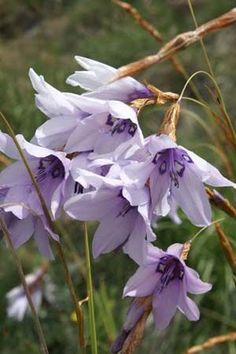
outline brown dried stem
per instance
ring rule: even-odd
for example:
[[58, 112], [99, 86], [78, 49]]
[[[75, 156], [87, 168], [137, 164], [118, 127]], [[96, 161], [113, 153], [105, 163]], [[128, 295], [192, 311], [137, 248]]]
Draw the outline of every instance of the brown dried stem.
[[198, 41], [206, 35], [212, 32], [220, 30], [225, 27], [229, 26], [236, 22], [236, 8], [233, 9], [219, 17], [216, 18], [200, 26], [195, 30], [179, 34], [161, 48], [156, 54], [148, 56], [140, 60], [131, 63], [120, 68], [117, 73], [113, 80], [114, 81], [129, 75], [132, 75], [149, 67], [153, 65], [168, 59], [181, 49], [185, 49], [190, 45]]
[[233, 278], [236, 285], [236, 255], [225, 233], [221, 227], [220, 224], [217, 223], [215, 226], [216, 230], [217, 233], [219, 238], [220, 244], [222, 248], [229, 265], [231, 268], [233, 274]]
[[205, 189], [209, 199], [211, 203], [212, 204], [219, 209], [223, 210], [225, 213], [234, 218], [236, 218], [236, 208], [230, 203], [228, 199], [224, 198], [222, 195], [215, 191], [210, 189], [211, 188], [206, 187]]
[[236, 332], [232, 332], [227, 334], [213, 337], [208, 339], [208, 340], [203, 343], [199, 345], [194, 346], [188, 349], [184, 354], [193, 354], [201, 352], [202, 350], [211, 348], [221, 343], [236, 341]]
[[142, 339], [145, 326], [147, 320], [152, 309], [152, 296], [149, 296], [145, 297], [135, 298], [134, 302], [135, 302], [140, 306], [144, 307], [144, 312], [142, 316], [138, 321], [133, 329], [132, 329], [124, 343], [121, 353], [124, 354], [132, 354], [136, 351], [135, 350], [140, 343]]
[[[128, 3], [123, 1], [117, 0], [113, 0], [114, 4], [115, 3], [123, 9], [132, 16], [139, 25], [147, 32], [157, 41], [163, 45], [164, 41], [161, 34], [160, 33], [154, 26], [144, 19], [137, 9], [132, 6]], [[169, 59], [172, 65], [177, 72], [182, 74], [183, 75], [185, 79], [189, 76], [188, 75], [181, 63], [179, 62], [177, 58], [173, 57], [169, 58]], [[192, 88], [193, 90], [194, 92], [194, 88]]]

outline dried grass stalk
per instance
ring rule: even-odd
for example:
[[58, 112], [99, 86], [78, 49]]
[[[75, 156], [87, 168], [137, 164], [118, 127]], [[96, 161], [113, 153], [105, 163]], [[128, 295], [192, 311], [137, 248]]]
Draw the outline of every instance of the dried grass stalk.
[[140, 60], [131, 63], [120, 68], [117, 73], [113, 80], [114, 81], [123, 77], [134, 74], [147, 68], [153, 65], [168, 59], [181, 49], [185, 49], [190, 45], [198, 41], [205, 36], [205, 35], [231, 25], [236, 22], [236, 8], [233, 9], [219, 17], [212, 20], [200, 26], [195, 30], [187, 32], [182, 33], [178, 35], [162, 47], [156, 54], [148, 56]]
[[233, 341], [236, 341], [236, 332], [231, 332], [231, 333], [224, 335], [217, 336], [210, 338], [205, 342], [199, 345], [194, 346], [188, 349], [184, 354], [193, 354], [198, 353], [203, 350], [206, 349], [211, 348], [221, 343]]
[[219, 223], [218, 222], [215, 226], [216, 230], [217, 233], [219, 238], [220, 244], [222, 248], [229, 265], [231, 268], [233, 275], [233, 277], [236, 284], [236, 255], [230, 243], [228, 238], [221, 227]]
[[144, 312], [142, 316], [138, 321], [134, 328], [132, 329], [124, 343], [121, 353], [124, 354], [132, 354], [136, 351], [135, 350], [140, 343], [142, 339], [145, 326], [148, 317], [152, 309], [152, 296], [148, 296], [146, 297], [135, 298], [137, 299], [133, 300], [139, 305], [144, 307]]
[[173, 141], [176, 141], [176, 127], [179, 119], [180, 111], [180, 104], [178, 103], [174, 103], [166, 112], [161, 126], [159, 132], [161, 134], [165, 134], [169, 136]]
[[[155, 27], [143, 18], [141, 14], [137, 11], [137, 9], [132, 6], [128, 3], [123, 1], [117, 0], [113, 0], [114, 2], [132, 16], [138, 24], [156, 40], [160, 43], [164, 45], [164, 41], [161, 34], [160, 33]], [[181, 64], [175, 57], [174, 57], [169, 58], [169, 59], [172, 65], [177, 72], [180, 73], [186, 78], [186, 73], [184, 68]]]
[[206, 187], [205, 189], [207, 193], [209, 199], [211, 203], [212, 204], [216, 207], [224, 211], [225, 213], [234, 218], [236, 218], [236, 208], [230, 203], [228, 199], [224, 198], [221, 194], [214, 190], [209, 189], [211, 188]]

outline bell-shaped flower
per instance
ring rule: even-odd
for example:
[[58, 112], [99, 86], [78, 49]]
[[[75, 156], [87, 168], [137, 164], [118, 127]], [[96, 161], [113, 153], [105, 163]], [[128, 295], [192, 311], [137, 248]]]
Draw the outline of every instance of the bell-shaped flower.
[[[147, 243], [146, 239], [151, 242], [156, 238], [150, 226], [149, 204], [150, 198], [148, 188], [139, 189], [115, 187], [109, 189], [105, 187], [72, 197], [65, 204], [64, 209], [70, 217], [80, 220], [98, 220], [100, 223], [93, 238], [93, 255], [96, 259], [100, 254], [116, 250], [123, 247], [124, 252], [128, 254], [134, 259], [141, 262], [145, 255]], [[100, 180], [97, 182], [100, 184]]]
[[161, 330], [167, 327], [178, 309], [191, 321], [197, 321], [200, 316], [199, 310], [197, 306], [187, 295], [187, 293], [200, 294], [207, 292], [211, 289], [211, 285], [200, 280], [198, 273], [191, 268], [189, 268], [181, 258], [183, 248], [183, 244], [174, 244], [169, 247], [166, 252], [150, 244], [148, 248], [146, 261], [141, 265], [133, 276], [128, 281], [124, 289], [124, 296], [137, 297], [141, 297], [152, 296], [152, 309], [156, 327]]
[[230, 186], [235, 188], [236, 184], [226, 178], [212, 165], [194, 153], [181, 146], [179, 146], [166, 135], [148, 137], [148, 142], [145, 146], [149, 153], [149, 156], [145, 162], [136, 162], [124, 167], [123, 174], [123, 178], [126, 184], [134, 184], [139, 187], [148, 182], [150, 189], [152, 206], [154, 213], [161, 216], [167, 215], [170, 212], [172, 204], [180, 207], [185, 213], [193, 224], [200, 226], [211, 224], [211, 208], [204, 186], [206, 184], [216, 187]]
[[[12, 237], [13, 243], [16, 248], [27, 241], [33, 233], [41, 252], [48, 257], [52, 257], [48, 236], [58, 240], [58, 236], [51, 230], [46, 220], [42, 206], [37, 193], [26, 168], [11, 137], [4, 133], [0, 132], [0, 151], [16, 161], [4, 169], [0, 174], [0, 191], [1, 209]], [[61, 152], [57, 152], [27, 142], [22, 135], [18, 135], [16, 138], [27, 159], [30, 168], [33, 174], [44, 199], [46, 206], [51, 212], [54, 219], [59, 217], [65, 197], [68, 198], [65, 194], [66, 186], [69, 176], [69, 172], [71, 161], [65, 157], [65, 153]]]
[[113, 82], [112, 82], [118, 70], [110, 66], [94, 60], [79, 56], [74, 57], [78, 63], [81, 67], [85, 69], [84, 71], [77, 71], [73, 74], [68, 77], [67, 82], [73, 86], [79, 86], [84, 89], [91, 92], [83, 94], [88, 97], [93, 97], [106, 100], [117, 100], [125, 102], [130, 102], [136, 99], [141, 98], [149, 98], [153, 96], [153, 95], [147, 87], [134, 79], [130, 77], [126, 77]]
[[[7, 308], [7, 315], [9, 318], [13, 318], [18, 321], [22, 321], [27, 312], [30, 312], [30, 307], [23, 287], [22, 285], [16, 287], [9, 291], [6, 295], [8, 305]], [[43, 287], [43, 278], [46, 273], [47, 269], [46, 265], [41, 267], [34, 272], [25, 276], [25, 279], [30, 295], [36, 311], [37, 312], [39, 311], [42, 301], [44, 288]]]
[[99, 154], [113, 151], [121, 144], [143, 144], [143, 136], [138, 124], [136, 113], [134, 109], [124, 103], [117, 101], [108, 101], [96, 99], [70, 93], [60, 92], [47, 83], [42, 76], [38, 76], [31, 68], [29, 73], [32, 84], [37, 93], [36, 96], [36, 106], [50, 119], [38, 128], [37, 128], [33, 142], [36, 140], [39, 145], [54, 149], [66, 151], [67, 153], [93, 151]]

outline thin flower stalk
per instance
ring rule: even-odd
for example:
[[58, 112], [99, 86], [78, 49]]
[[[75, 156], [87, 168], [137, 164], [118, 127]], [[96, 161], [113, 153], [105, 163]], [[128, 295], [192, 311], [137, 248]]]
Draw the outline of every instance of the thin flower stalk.
[[45, 338], [41, 324], [34, 305], [31, 297], [29, 289], [25, 280], [25, 278], [22, 265], [20, 260], [13, 246], [10, 235], [4, 221], [0, 218], [0, 225], [5, 237], [6, 237], [7, 243], [13, 255], [13, 257], [16, 263], [17, 270], [21, 280], [22, 284], [23, 287], [32, 313], [35, 324], [35, 326], [39, 340], [40, 346], [40, 350], [42, 354], [49, 354]]
[[209, 33], [219, 30], [223, 28], [231, 25], [236, 22], [236, 8], [233, 9], [219, 17], [209, 21], [206, 23], [198, 27], [196, 30], [182, 33], [178, 35], [171, 40], [160, 49], [156, 54], [148, 56], [142, 59], [122, 67], [118, 71], [114, 79], [114, 81], [129, 75], [132, 75], [162, 61], [166, 60], [178, 51], [186, 48], [190, 45], [196, 42]]
[[[153, 25], [143, 18], [136, 8], [135, 8], [130, 4], [126, 2], [118, 0], [113, 0], [115, 4], [119, 6], [132, 16], [137, 23], [148, 33], [157, 41], [163, 45], [165, 44], [165, 43], [161, 34]], [[176, 72], [182, 74], [182, 75], [186, 81], [187, 80], [189, 76], [183, 65], [178, 58], [174, 56], [170, 56], [169, 60]], [[194, 84], [195, 83], [190, 83], [191, 90], [198, 99], [202, 100], [202, 98], [197, 88]]]
[[91, 348], [92, 354], [96, 354], [98, 353], [97, 348], [96, 324], [94, 306], [93, 286], [92, 279], [91, 264], [90, 257], [90, 253], [88, 235], [87, 225], [85, 221], [84, 224], [84, 228], [85, 248], [86, 258], [86, 262], [87, 290], [88, 297], [89, 317], [90, 330], [91, 340]]
[[207, 187], [205, 189], [208, 195], [210, 201], [212, 205], [213, 205], [219, 209], [223, 210], [224, 212], [233, 218], [236, 218], [236, 209], [230, 202], [230, 201], [223, 196], [218, 192]]
[[216, 231], [219, 238], [220, 244], [222, 248], [228, 263], [232, 271], [235, 284], [236, 286], [236, 254], [231, 245], [225, 233], [221, 227], [219, 223], [218, 222], [215, 226]]
[[[74, 287], [65, 259], [63, 250], [59, 242], [55, 242], [60, 260], [64, 269], [65, 278], [70, 294], [72, 301], [74, 305], [77, 318], [78, 327], [78, 331], [80, 346], [82, 349], [85, 346], [84, 331], [82, 323], [83, 316], [80, 308], [78, 304], [78, 301]], [[13, 130], [11, 126], [7, 120], [0, 111], [0, 116], [15, 144], [18, 151], [20, 155], [33, 184], [39, 199], [46, 218], [52, 230], [55, 230], [55, 225], [52, 220], [51, 215], [47, 207], [39, 187], [27, 161], [27, 160], [16, 138]]]
[[[220, 93], [220, 98], [221, 98], [220, 102], [220, 106], [224, 115], [225, 118], [234, 137], [234, 143], [236, 139], [236, 136], [234, 128], [231, 120], [227, 112], [222, 95], [221, 94], [220, 89], [216, 80], [215, 74], [214, 74], [213, 70], [206, 48], [204, 44], [203, 38], [200, 38], [200, 42], [205, 59], [210, 73], [212, 77], [213, 79], [214, 77], [214, 82], [216, 86], [218, 93]], [[197, 31], [198, 27], [198, 24], [194, 11], [191, 0], [188, 0], [188, 4], [194, 23]]]

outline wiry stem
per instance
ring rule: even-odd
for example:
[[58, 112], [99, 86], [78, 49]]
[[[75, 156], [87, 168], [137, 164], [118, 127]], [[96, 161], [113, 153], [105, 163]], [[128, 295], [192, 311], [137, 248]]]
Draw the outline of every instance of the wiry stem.
[[198, 41], [207, 34], [221, 29], [230, 25], [236, 22], [236, 8], [233, 9], [219, 17], [212, 20], [198, 27], [196, 30], [182, 33], [178, 35], [173, 39], [163, 46], [156, 54], [148, 56], [142, 59], [135, 62], [129, 64], [120, 68], [117, 73], [113, 80], [114, 81], [126, 76], [132, 75], [149, 67], [153, 65], [168, 59], [172, 56], [178, 51], [182, 49], [186, 49], [190, 45]]
[[91, 344], [92, 354], [97, 354], [97, 346], [96, 327], [95, 315], [94, 306], [93, 288], [92, 279], [91, 264], [90, 259], [90, 255], [89, 244], [87, 226], [86, 222], [84, 222], [84, 229], [85, 245], [86, 261], [87, 289], [88, 298], [89, 316], [90, 329], [91, 339]]
[[22, 284], [26, 296], [33, 316], [37, 333], [39, 339], [41, 352], [42, 354], [46, 354], [50, 353], [48, 351], [46, 342], [41, 324], [34, 305], [31, 297], [29, 289], [25, 280], [25, 278], [22, 265], [20, 260], [14, 248], [9, 232], [5, 223], [1, 217], [0, 219], [0, 224], [7, 241], [7, 243], [13, 255]]
[[[35, 189], [41, 204], [44, 213], [50, 228], [55, 231], [56, 227], [52, 219], [43, 197], [34, 175], [31, 170], [26, 158], [16, 138], [13, 130], [11, 126], [7, 120], [0, 111], [0, 116], [14, 142], [23, 162], [29, 175], [33, 185]], [[82, 312], [79, 306], [78, 301], [75, 290], [73, 284], [65, 259], [63, 251], [60, 244], [57, 242], [55, 242], [62, 265], [64, 269], [65, 277], [66, 282], [69, 289], [72, 301], [75, 307], [75, 312], [76, 312], [79, 336], [79, 340], [81, 348], [84, 348], [85, 344], [84, 333], [82, 322], [83, 317]]]
[[[220, 89], [217, 82], [211, 63], [205, 46], [204, 43], [203, 38], [200, 38], [200, 42], [205, 59], [207, 65], [212, 78], [214, 78], [214, 81], [217, 91], [220, 92]], [[222, 95], [221, 96], [220, 105], [222, 109], [222, 113], [223, 113], [225, 118], [232, 133], [234, 137], [234, 141], [236, 142], [236, 134], [231, 120], [226, 109], [226, 108]], [[191, 0], [188, 0], [188, 3], [191, 14], [197, 31], [198, 28], [198, 24], [193, 8]], [[236, 12], [236, 8], [234, 8], [233, 11]]]
[[215, 226], [216, 230], [217, 233], [219, 238], [220, 244], [222, 248], [228, 263], [232, 271], [235, 284], [236, 286], [236, 254], [231, 245], [225, 233], [221, 227], [220, 224], [217, 223]]

